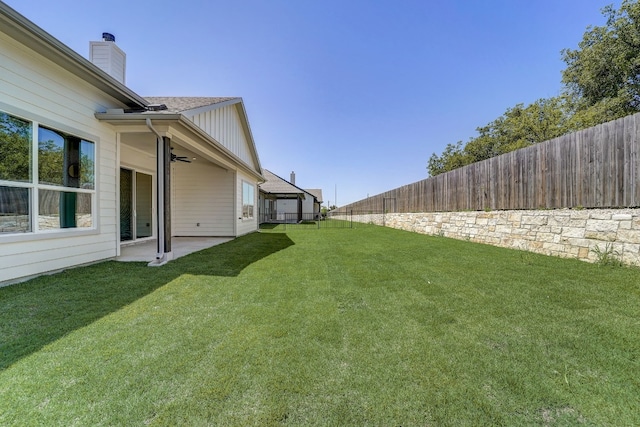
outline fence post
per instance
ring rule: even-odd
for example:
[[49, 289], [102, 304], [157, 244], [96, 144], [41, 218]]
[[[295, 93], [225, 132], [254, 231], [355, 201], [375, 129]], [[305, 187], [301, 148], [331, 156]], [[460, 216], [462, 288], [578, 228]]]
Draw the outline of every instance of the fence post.
[[353, 228], [353, 210], [350, 210], [350, 227], [348, 228]]

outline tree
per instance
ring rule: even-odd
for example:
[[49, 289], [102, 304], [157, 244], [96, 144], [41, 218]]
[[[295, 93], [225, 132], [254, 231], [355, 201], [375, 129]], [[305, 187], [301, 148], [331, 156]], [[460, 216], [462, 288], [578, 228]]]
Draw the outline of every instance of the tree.
[[[605, 26], [588, 27], [577, 50], [564, 49], [561, 54], [568, 67], [563, 71], [562, 80], [568, 92], [578, 104], [576, 110], [585, 110], [604, 102], [608, 111], [614, 117], [605, 117], [609, 120], [636, 112], [640, 109], [640, 4], [635, 0], [623, 0], [619, 11], [610, 6], [605, 7], [602, 11], [607, 18]], [[603, 112], [602, 105], [595, 110]]]
[[428, 170], [430, 175], [433, 176], [461, 167], [469, 163], [465, 157], [462, 145], [462, 141], [458, 141], [457, 144], [448, 144], [440, 157], [435, 153], [432, 154], [428, 162]]
[[477, 128], [478, 136], [470, 139], [463, 148], [461, 140], [456, 144], [448, 144], [441, 156], [433, 153], [429, 160], [427, 168], [431, 177], [466, 165], [493, 157], [562, 135], [574, 129], [568, 113], [569, 105], [563, 97], [557, 97], [548, 99], [540, 99], [527, 106], [520, 104], [506, 110], [504, 114], [485, 126]]
[[431, 176], [553, 138], [571, 132], [590, 127], [640, 111], [640, 3], [636, 0], [623, 0], [619, 11], [608, 5], [602, 11], [607, 18], [606, 25], [601, 27], [588, 27], [577, 50], [564, 49], [561, 54], [568, 67], [563, 72], [564, 92], [559, 97], [540, 99], [525, 107], [522, 103], [507, 109], [504, 114], [485, 126], [477, 128], [478, 136], [471, 138], [463, 147], [461, 142], [448, 144], [441, 155], [433, 154], [429, 159], [427, 168]]
[[30, 175], [31, 127], [30, 123], [0, 112], [0, 179], [12, 181], [30, 181]]

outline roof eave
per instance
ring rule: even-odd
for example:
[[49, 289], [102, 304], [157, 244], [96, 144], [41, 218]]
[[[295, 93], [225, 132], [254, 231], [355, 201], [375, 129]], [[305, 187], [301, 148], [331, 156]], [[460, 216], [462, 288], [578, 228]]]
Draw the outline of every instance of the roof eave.
[[199, 127], [189, 119], [180, 113], [115, 113], [105, 112], [107, 113], [96, 113], [95, 116], [98, 120], [109, 123], [113, 125], [125, 124], [129, 124], [137, 122], [144, 123], [148, 118], [154, 122], [175, 122], [185, 127], [202, 139], [225, 155], [230, 160], [242, 167], [245, 171], [249, 172], [260, 180], [264, 182], [265, 179], [260, 170], [255, 170], [248, 165], [239, 157]]

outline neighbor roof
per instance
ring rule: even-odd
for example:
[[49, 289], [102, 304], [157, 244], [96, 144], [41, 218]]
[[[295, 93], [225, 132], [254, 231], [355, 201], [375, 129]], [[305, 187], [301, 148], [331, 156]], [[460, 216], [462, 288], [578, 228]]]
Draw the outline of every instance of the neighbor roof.
[[306, 194], [315, 198], [318, 203], [322, 203], [322, 189], [303, 189], [289, 182], [268, 170], [263, 169], [263, 175], [266, 181], [259, 185], [260, 190], [269, 194], [300, 194], [304, 195]]
[[304, 194], [305, 191], [297, 187], [289, 182], [267, 170], [263, 168], [263, 175], [266, 181], [259, 185], [260, 189], [266, 193], [277, 194]]
[[318, 203], [322, 203], [323, 202], [322, 189], [308, 189], [304, 190], [311, 194], [316, 198]]

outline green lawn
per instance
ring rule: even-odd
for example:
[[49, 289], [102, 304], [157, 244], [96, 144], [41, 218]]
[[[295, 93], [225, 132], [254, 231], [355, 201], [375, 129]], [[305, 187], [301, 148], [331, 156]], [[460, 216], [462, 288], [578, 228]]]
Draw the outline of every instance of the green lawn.
[[372, 226], [280, 232], [276, 229], [253, 234], [175, 261], [161, 268], [111, 262], [85, 267], [0, 289], [0, 426], [57, 425], [190, 425], [453, 426], [474, 425], [640, 425], [640, 269], [612, 268]]

